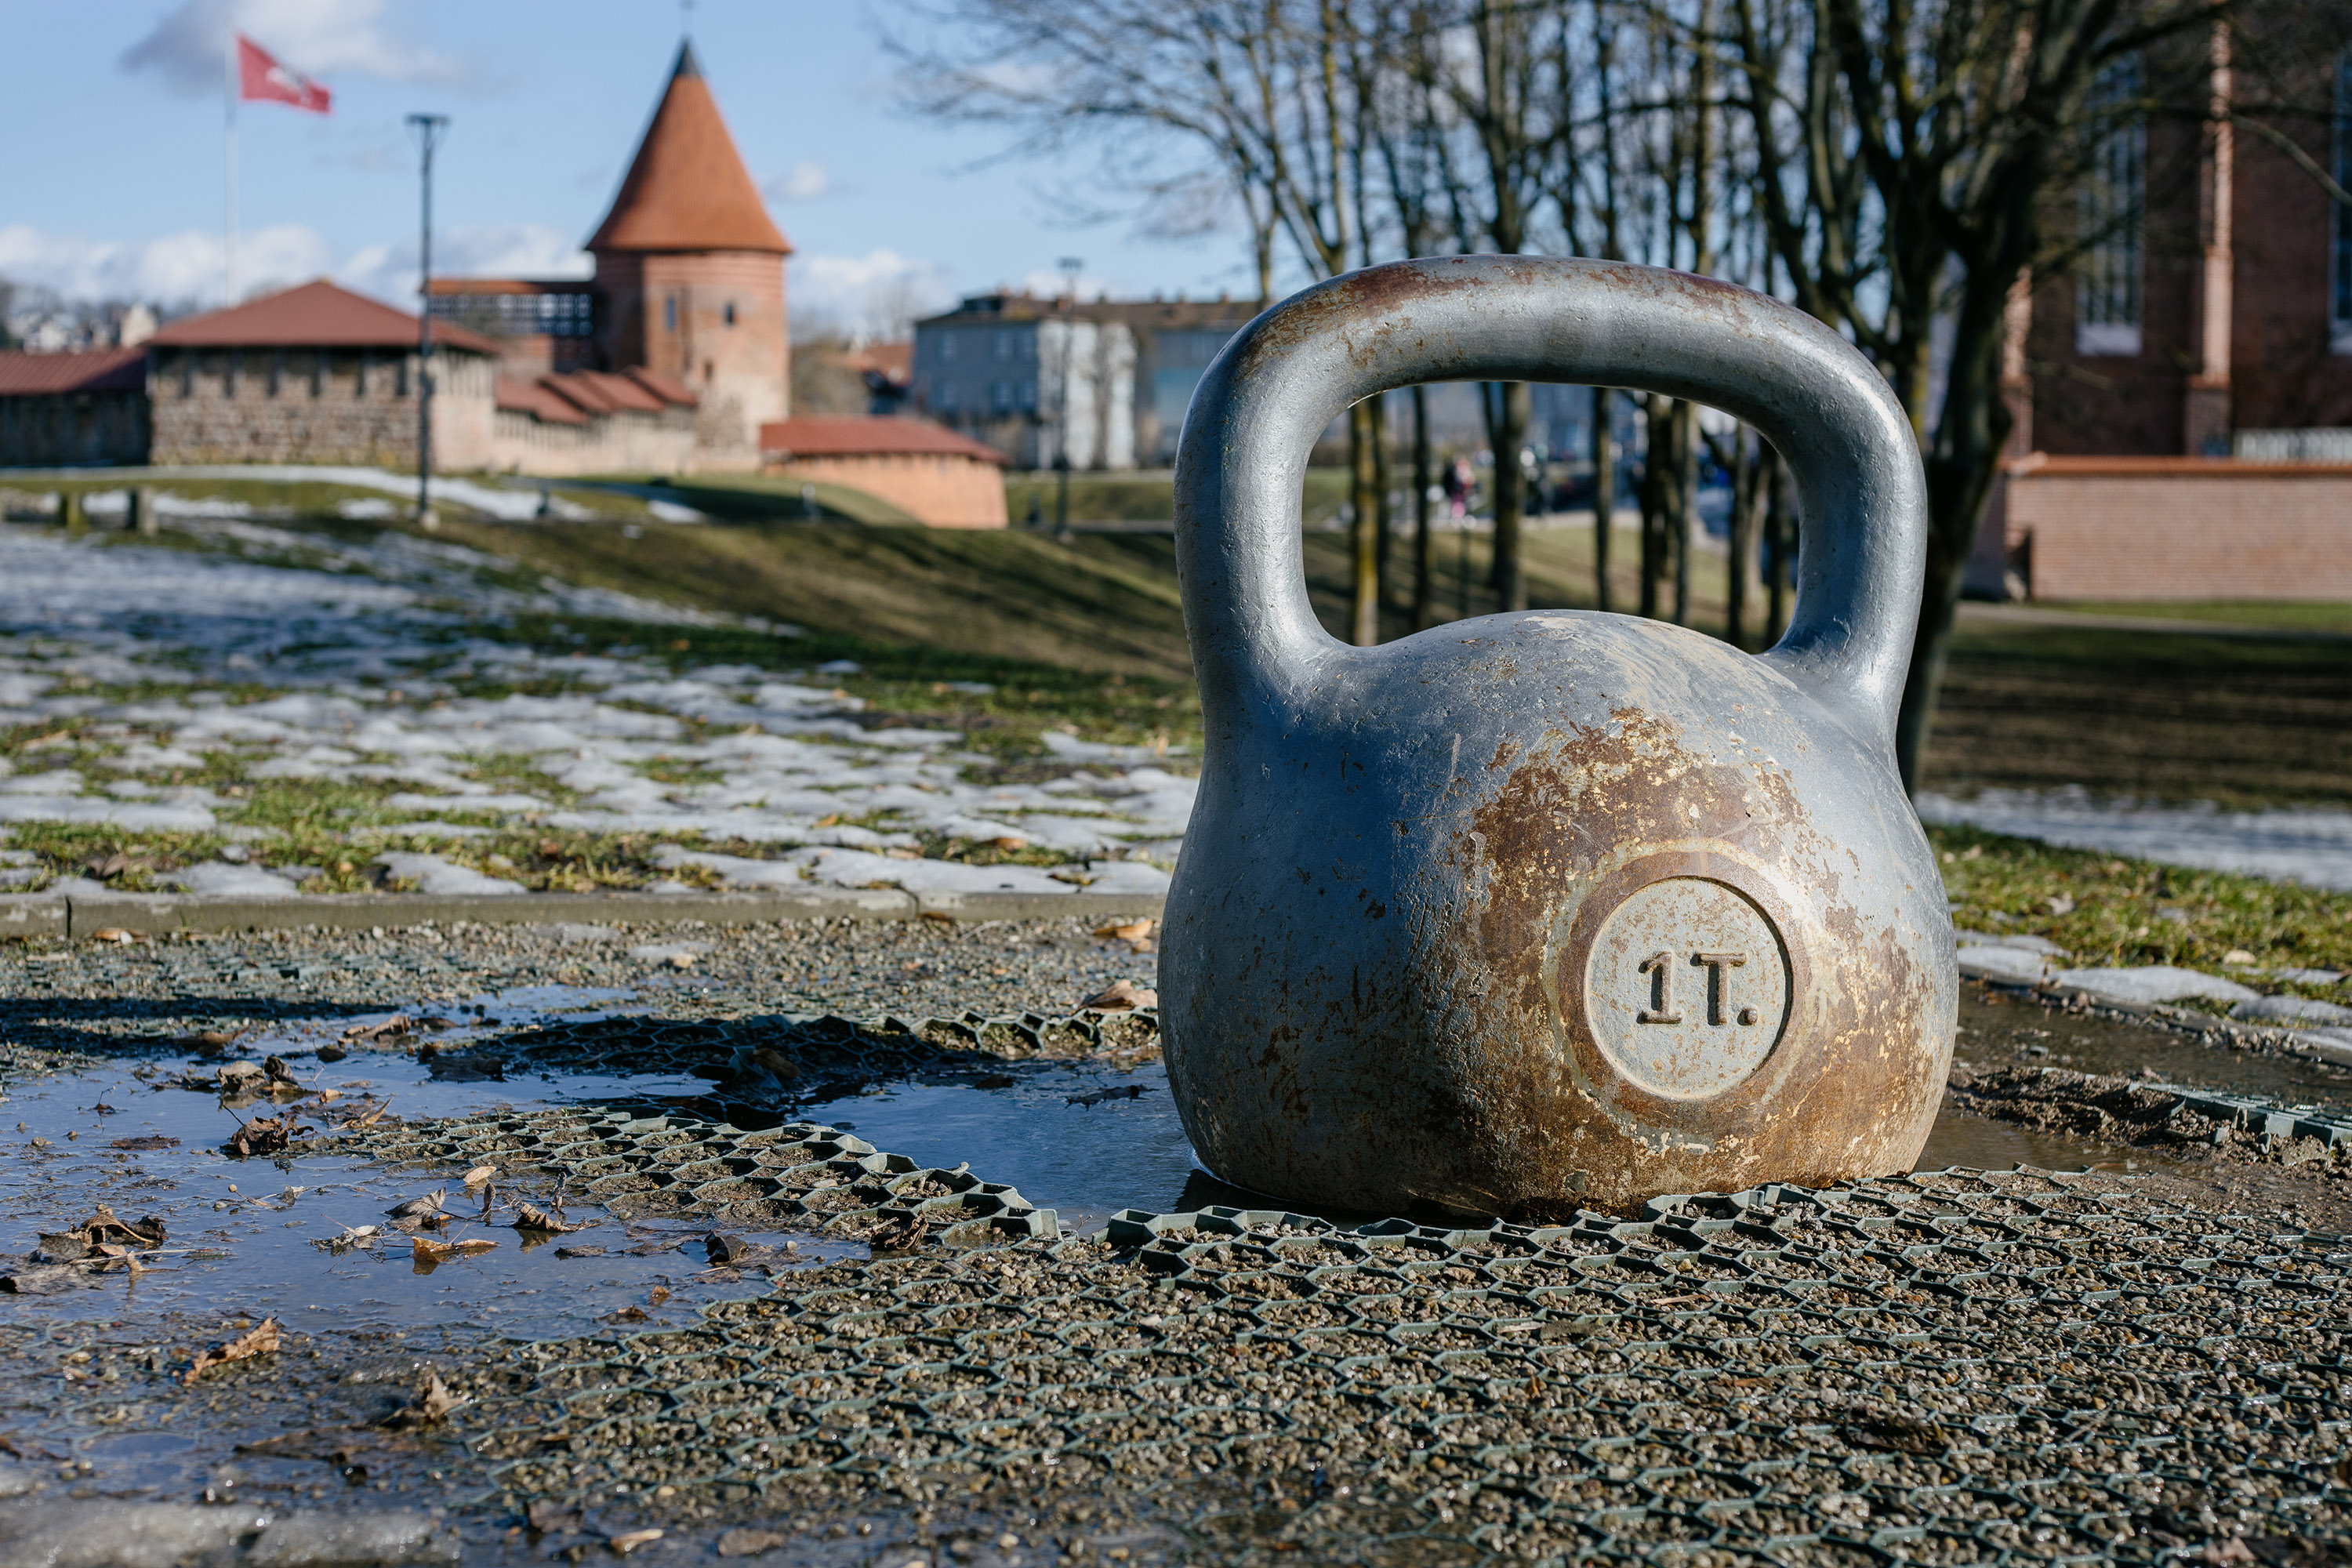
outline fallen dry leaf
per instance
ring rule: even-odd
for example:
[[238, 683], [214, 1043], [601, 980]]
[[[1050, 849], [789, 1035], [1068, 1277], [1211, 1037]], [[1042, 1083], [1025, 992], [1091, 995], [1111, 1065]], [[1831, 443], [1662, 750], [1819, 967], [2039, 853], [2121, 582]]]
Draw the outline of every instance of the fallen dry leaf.
[[717, 1554], [723, 1558], [756, 1556], [786, 1543], [787, 1537], [773, 1531], [745, 1528], [736, 1528], [720, 1536], [716, 1545]]
[[113, 1140], [110, 1146], [116, 1149], [141, 1151], [150, 1151], [179, 1147], [181, 1141], [177, 1138], [157, 1134], [149, 1134]]
[[1137, 1099], [1150, 1086], [1145, 1085], [1122, 1085], [1087, 1091], [1066, 1097], [1066, 1104], [1089, 1108], [1114, 1100]]
[[437, 1241], [426, 1237], [412, 1237], [414, 1260], [422, 1264], [437, 1264], [454, 1258], [492, 1249], [498, 1245], [493, 1239], [472, 1237], [446, 1242]]
[[297, 1125], [295, 1116], [290, 1112], [282, 1117], [258, 1118], [241, 1123], [239, 1129], [222, 1148], [224, 1152], [238, 1157], [267, 1156], [285, 1152], [294, 1138], [310, 1132], [310, 1129]]
[[433, 1192], [404, 1202], [385, 1212], [387, 1216], [394, 1220], [418, 1219], [438, 1215], [446, 1212], [446, 1188], [436, 1188]]
[[451, 1394], [436, 1373], [428, 1370], [418, 1388], [415, 1402], [394, 1413], [379, 1424], [387, 1429], [404, 1430], [439, 1423], [462, 1402]]
[[1123, 979], [1080, 1003], [1081, 1010], [1122, 1011], [1158, 1005], [1156, 990], [1138, 987], [1129, 980]]
[[472, 1168], [466, 1172], [463, 1178], [464, 1184], [469, 1188], [479, 1186], [490, 1181], [497, 1173], [495, 1167], [486, 1164]]
[[672, 1293], [667, 1287], [656, 1285], [649, 1291], [648, 1307], [659, 1307], [668, 1300]]
[[126, 928], [108, 927], [99, 929], [91, 933], [90, 941], [111, 944], [130, 944], [141, 940], [140, 933]]
[[516, 1217], [511, 1223], [511, 1228], [520, 1231], [551, 1234], [567, 1234], [587, 1227], [583, 1225], [572, 1224], [548, 1213], [527, 1202], [517, 1202]]
[[566, 1508], [548, 1500], [539, 1500], [527, 1504], [526, 1521], [531, 1531], [541, 1533], [581, 1533], [585, 1528], [583, 1510], [577, 1506]]
[[954, 918], [951, 914], [940, 910], [925, 910], [920, 911], [920, 918], [926, 921], [951, 925], [954, 923]]
[[642, 1308], [633, 1305], [623, 1308], [609, 1315], [604, 1321], [611, 1322], [636, 1323], [649, 1321], [649, 1314]]
[[389, 1018], [373, 1025], [361, 1024], [350, 1026], [341, 1032], [340, 1038], [344, 1041], [370, 1041], [396, 1037], [410, 1033], [415, 1026], [405, 1014], [396, 1014]]
[[607, 1540], [607, 1546], [617, 1554], [625, 1556], [637, 1548], [662, 1540], [666, 1531], [658, 1528], [646, 1528], [613, 1536]]
[[1148, 941], [1156, 924], [1151, 919], [1144, 918], [1130, 921], [1108, 923], [1094, 929], [1092, 933], [1097, 939], [1112, 940], [1133, 943]]
[[191, 1382], [200, 1373], [212, 1367], [274, 1352], [279, 1348], [281, 1336], [279, 1326], [274, 1318], [266, 1320], [243, 1336], [197, 1356], [183, 1380]]

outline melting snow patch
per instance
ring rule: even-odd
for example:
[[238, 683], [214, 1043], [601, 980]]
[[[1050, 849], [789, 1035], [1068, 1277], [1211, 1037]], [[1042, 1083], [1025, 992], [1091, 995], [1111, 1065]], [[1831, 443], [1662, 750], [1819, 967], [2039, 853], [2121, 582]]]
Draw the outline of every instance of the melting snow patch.
[[416, 881], [422, 893], [445, 896], [520, 894], [528, 891], [520, 882], [490, 877], [435, 856], [417, 852], [390, 851], [376, 857], [376, 863], [386, 867], [394, 877]]
[[296, 882], [253, 865], [208, 862], [189, 867], [171, 879], [185, 890], [198, 895], [258, 898], [291, 898], [299, 896]]
[[2055, 846], [2141, 858], [2189, 867], [2231, 871], [2341, 891], [2352, 891], [2352, 812], [2312, 808], [2228, 813], [2210, 805], [2168, 807], [2097, 801], [2078, 786], [2048, 793], [1990, 789], [1965, 801], [1930, 792], [1920, 795], [1916, 803], [1922, 820], [2039, 839]]
[[2133, 967], [2061, 970], [2052, 976], [2057, 984], [2080, 990], [2105, 1000], [2149, 1005], [2195, 997], [2232, 1002], [2255, 1001], [2259, 994], [2245, 986], [2222, 978], [2168, 964]]

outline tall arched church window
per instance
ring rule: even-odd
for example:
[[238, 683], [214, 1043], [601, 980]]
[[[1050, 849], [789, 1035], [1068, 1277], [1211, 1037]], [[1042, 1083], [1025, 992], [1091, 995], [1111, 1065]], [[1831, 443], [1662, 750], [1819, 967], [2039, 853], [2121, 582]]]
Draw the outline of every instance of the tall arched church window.
[[2111, 64], [2098, 74], [2086, 105], [2088, 157], [2079, 199], [2081, 255], [2077, 268], [2076, 351], [2083, 355], [2137, 356], [2143, 351], [2144, 221], [2147, 153], [2140, 61], [2132, 56]]
[[[2352, 205], [2331, 200], [2332, 220], [2330, 348], [2336, 353], [2352, 353]], [[2352, 184], [2352, 48], [2337, 57], [2334, 94], [2333, 163], [2335, 178], [2339, 185]]]

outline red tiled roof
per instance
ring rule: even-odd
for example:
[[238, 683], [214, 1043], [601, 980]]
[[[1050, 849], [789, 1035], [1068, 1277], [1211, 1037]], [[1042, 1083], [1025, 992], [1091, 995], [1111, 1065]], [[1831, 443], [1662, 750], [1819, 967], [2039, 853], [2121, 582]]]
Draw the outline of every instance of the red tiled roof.
[[0, 395], [46, 395], [144, 389], [146, 348], [138, 346], [72, 353], [0, 353]]
[[593, 279], [541, 279], [436, 277], [429, 280], [428, 294], [436, 297], [509, 296], [590, 293], [596, 289]]
[[[417, 317], [321, 279], [226, 309], [176, 321], [157, 332], [151, 342], [163, 347], [365, 347], [396, 349], [415, 346], [418, 337]], [[445, 321], [434, 328], [435, 343], [491, 355], [499, 352], [490, 340]]]
[[710, 93], [690, 45], [682, 45], [672, 77], [610, 209], [585, 247], [593, 251], [657, 251], [740, 250], [786, 255], [793, 249], [771, 219]]
[[539, 384], [583, 410], [595, 415], [625, 412], [659, 413], [667, 405], [627, 377], [607, 373], [585, 370], [548, 374], [540, 378]]
[[530, 414], [542, 422], [585, 426], [588, 416], [547, 388], [537, 384], [499, 376], [496, 381], [494, 395], [496, 406], [500, 409]]
[[698, 397], [683, 384], [673, 377], [644, 366], [630, 366], [621, 373], [666, 403], [675, 406], [691, 407], [698, 405]]
[[775, 460], [832, 457], [900, 455], [954, 455], [1003, 465], [1008, 460], [995, 449], [929, 421], [897, 416], [848, 416], [841, 417], [803, 417], [761, 426], [760, 444], [763, 456]]
[[913, 344], [909, 342], [872, 343], [848, 355], [846, 363], [851, 369], [881, 376], [894, 386], [905, 386], [910, 383]]

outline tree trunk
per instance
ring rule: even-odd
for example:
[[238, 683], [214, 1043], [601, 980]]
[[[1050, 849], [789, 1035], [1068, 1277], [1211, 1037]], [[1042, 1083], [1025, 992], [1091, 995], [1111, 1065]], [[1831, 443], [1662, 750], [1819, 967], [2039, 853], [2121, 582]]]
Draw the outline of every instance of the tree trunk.
[[1639, 496], [1642, 551], [1639, 613], [1645, 618], [1657, 618], [1659, 608], [1659, 585], [1667, 567], [1666, 522], [1670, 500], [1671, 477], [1676, 468], [1673, 451], [1673, 400], [1658, 394], [1645, 394], [1644, 398], [1645, 447]]
[[1375, 516], [1377, 600], [1381, 614], [1387, 614], [1399, 607], [1396, 581], [1392, 564], [1392, 535], [1391, 508], [1391, 477], [1387, 439], [1386, 393], [1370, 397], [1371, 468], [1375, 499]]
[[1498, 613], [1523, 610], [1528, 607], [1520, 552], [1526, 489], [1518, 458], [1531, 416], [1531, 395], [1527, 383], [1482, 383], [1481, 388], [1492, 456], [1494, 527], [1488, 579], [1496, 595]]
[[1726, 640], [1736, 647], [1746, 649], [1747, 594], [1754, 531], [1751, 512], [1757, 466], [1752, 451], [1753, 433], [1744, 425], [1735, 432], [1734, 488], [1728, 523], [1728, 571]]
[[1351, 528], [1352, 563], [1350, 632], [1353, 644], [1361, 647], [1374, 646], [1380, 641], [1379, 607], [1378, 495], [1374, 464], [1373, 403], [1368, 399], [1353, 405], [1349, 413], [1351, 469]]
[[2011, 418], [1999, 388], [2007, 287], [1998, 291], [1973, 279], [1963, 291], [1944, 405], [1934, 444], [1924, 460], [1929, 526], [1919, 617], [1898, 719], [1896, 757], [1906, 793], [1916, 794], [1937, 693], [1948, 658], [1956, 608], [1979, 527], [1988, 506]]
[[1615, 497], [1615, 467], [1610, 419], [1613, 398], [1612, 389], [1594, 387], [1591, 394], [1593, 428], [1591, 441], [1594, 468], [1593, 493], [1595, 516], [1594, 542], [1596, 607], [1603, 613], [1611, 611], [1610, 552]]
[[1427, 629], [1433, 622], [1434, 571], [1433, 522], [1429, 492], [1432, 486], [1431, 460], [1424, 386], [1416, 384], [1411, 390], [1413, 425], [1412, 466], [1415, 530], [1412, 626], [1414, 631]]
[[1790, 577], [1795, 553], [1795, 522], [1789, 472], [1777, 451], [1767, 445], [1765, 471], [1760, 480], [1766, 490], [1766, 556], [1769, 573], [1764, 644], [1769, 647], [1778, 643], [1788, 626]]
[[1675, 571], [1673, 621], [1677, 626], [1689, 626], [1693, 567], [1692, 557], [1696, 519], [1699, 459], [1696, 405], [1685, 399], [1676, 403], [1674, 415], [1675, 458], [1674, 510], [1671, 514], [1674, 531], [1673, 547]]

